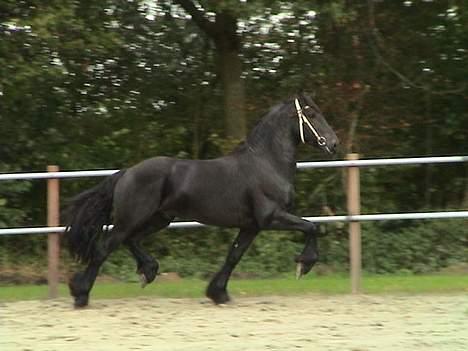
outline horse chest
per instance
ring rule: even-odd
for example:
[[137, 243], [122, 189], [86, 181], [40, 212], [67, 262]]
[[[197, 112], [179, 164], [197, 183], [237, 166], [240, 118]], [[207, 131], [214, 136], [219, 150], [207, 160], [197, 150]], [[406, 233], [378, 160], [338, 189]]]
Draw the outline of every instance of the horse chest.
[[260, 180], [259, 184], [259, 188], [261, 192], [267, 198], [271, 201], [277, 203], [279, 207], [284, 208], [288, 208], [292, 205], [294, 196], [294, 189], [293, 184], [286, 179], [278, 176], [276, 177], [270, 177], [267, 179]]

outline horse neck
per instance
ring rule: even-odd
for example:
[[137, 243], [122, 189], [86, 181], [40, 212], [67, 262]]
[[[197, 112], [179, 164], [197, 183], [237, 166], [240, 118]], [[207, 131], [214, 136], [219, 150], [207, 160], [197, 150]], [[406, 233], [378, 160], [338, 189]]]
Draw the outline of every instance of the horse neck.
[[247, 153], [248, 151], [263, 159], [270, 162], [279, 173], [292, 180], [294, 176], [296, 168], [296, 153], [298, 142], [291, 131], [290, 122], [284, 114], [290, 112], [284, 109], [277, 111], [271, 111], [268, 115], [264, 117], [246, 138]]

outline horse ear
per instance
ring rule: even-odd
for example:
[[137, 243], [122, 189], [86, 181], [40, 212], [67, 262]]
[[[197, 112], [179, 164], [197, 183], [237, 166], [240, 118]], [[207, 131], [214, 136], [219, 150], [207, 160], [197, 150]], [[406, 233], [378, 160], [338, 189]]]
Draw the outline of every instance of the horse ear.
[[308, 94], [303, 90], [302, 90], [299, 95], [299, 96], [302, 100], [303, 101], [308, 104], [309, 104], [310, 98]]
[[300, 88], [299, 88], [294, 96], [294, 99], [298, 99], [303, 101], [305, 100], [305, 96], [306, 96], [302, 87]]

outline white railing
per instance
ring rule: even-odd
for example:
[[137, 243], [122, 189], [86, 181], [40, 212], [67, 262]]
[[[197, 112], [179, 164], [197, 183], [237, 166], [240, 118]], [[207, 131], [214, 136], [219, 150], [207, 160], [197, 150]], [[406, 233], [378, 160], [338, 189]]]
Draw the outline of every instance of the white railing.
[[[314, 216], [310, 217], [303, 217], [303, 219], [316, 223], [350, 222], [388, 221], [389, 220], [409, 220], [432, 219], [451, 219], [468, 218], [468, 211], [446, 211], [442, 212], [426, 212], [404, 213], [367, 214], [357, 215]], [[24, 227], [0, 229], [0, 235], [38, 234], [62, 233], [66, 230], [64, 226], [56, 226], [52, 227]], [[194, 221], [182, 221], [178, 222], [173, 222], [167, 227], [171, 229], [194, 228], [204, 227], [204, 224]], [[112, 225], [104, 229], [112, 230], [113, 226]]]
[[[359, 181], [359, 167], [370, 167], [394, 165], [407, 165], [468, 162], [468, 156], [454, 156], [378, 159], [358, 160], [356, 154], [349, 154], [347, 160], [332, 161], [302, 162], [297, 164], [297, 169], [333, 168], [348, 167], [348, 185], [347, 189], [348, 205], [348, 215], [305, 217], [303, 218], [318, 223], [344, 221], [350, 223], [350, 244], [351, 278], [352, 291], [357, 293], [360, 289], [361, 263], [360, 231], [359, 222], [366, 221], [425, 219], [468, 218], [468, 211], [457, 211], [406, 213], [360, 214]], [[18, 228], [8, 228], [0, 229], [0, 235], [33, 234], [49, 234], [49, 272], [53, 270], [54, 274], [49, 274], [49, 295], [55, 298], [58, 284], [58, 244], [57, 233], [65, 232], [65, 227], [58, 226], [58, 178], [75, 178], [109, 176], [119, 170], [66, 171], [59, 172], [57, 166], [49, 166], [48, 172], [0, 174], [0, 180], [21, 180], [48, 179], [48, 227]], [[173, 222], [168, 228], [190, 228], [204, 226], [197, 222]]]
[[[298, 162], [297, 169], [335, 168], [352, 167], [372, 167], [394, 165], [407, 165], [468, 162], [468, 156], [442, 156], [440, 157], [426, 157], [356, 160], [323, 161], [309, 162]], [[326, 216], [304, 217], [305, 219], [319, 223], [336, 222], [343, 221], [347, 222], [356, 221], [376, 221], [397, 220], [420, 219], [468, 218], [468, 211], [446, 211], [442, 212], [402, 213], [391, 213], [359, 215], [348, 215]], [[22, 180], [45, 179], [96, 177], [108, 176], [120, 171], [115, 169], [113, 170], [97, 170], [77, 171], [43, 172], [0, 174], [0, 180]], [[63, 232], [66, 227], [57, 227], [52, 227], [12, 228], [0, 229], [0, 235], [33, 234], [42, 234]], [[174, 222], [168, 227], [173, 228], [190, 228], [204, 226], [197, 222]]]
[[346, 160], [334, 161], [303, 162], [297, 163], [298, 169], [323, 168], [357, 167], [369, 167], [395, 165], [410, 165], [427, 164], [450, 163], [457, 163], [468, 162], [468, 156], [439, 156], [437, 157], [423, 157], [401, 158], [377, 159]]
[[[468, 156], [442, 156], [440, 157], [426, 157], [404, 158], [376, 159], [325, 161], [303, 162], [297, 163], [297, 169], [328, 168], [358, 167], [398, 165], [437, 164], [438, 163], [457, 163], [468, 162]], [[120, 171], [117, 169], [112, 170], [98, 170], [76, 171], [44, 172], [20, 173], [0, 174], [0, 180], [21, 180], [44, 179], [67, 178], [94, 177], [108, 176]]]

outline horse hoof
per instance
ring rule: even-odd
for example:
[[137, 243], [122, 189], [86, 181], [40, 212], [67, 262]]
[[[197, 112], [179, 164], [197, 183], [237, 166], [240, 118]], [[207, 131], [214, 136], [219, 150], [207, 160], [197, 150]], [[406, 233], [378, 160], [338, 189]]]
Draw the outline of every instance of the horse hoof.
[[317, 257], [316, 255], [312, 256], [306, 256], [300, 255], [295, 258], [295, 262], [297, 263], [296, 270], [296, 278], [299, 279], [303, 276], [309, 273], [317, 261]]
[[79, 295], [81, 296], [76, 296], [74, 300], [74, 306], [76, 309], [80, 309], [86, 307], [88, 304], [89, 300], [89, 296], [87, 295]]
[[304, 272], [304, 264], [302, 262], [298, 262], [300, 263], [297, 263], [296, 270], [296, 279], [298, 280], [303, 276]]
[[159, 270], [159, 263], [155, 260], [146, 263], [140, 266], [137, 271], [141, 285], [142, 289], [143, 288], [147, 285], [153, 282], [155, 279]]
[[206, 296], [213, 301], [214, 304], [219, 305], [224, 305], [231, 301], [231, 300], [227, 292], [223, 291], [221, 292], [207, 292]]
[[140, 274], [139, 279], [140, 277], [141, 288], [145, 288], [148, 283], [147, 279], [145, 275], [146, 274], [141, 273], [143, 274]]
[[229, 296], [226, 294], [220, 297], [212, 298], [212, 300], [214, 303], [215, 304], [222, 307], [227, 305], [231, 300]]

